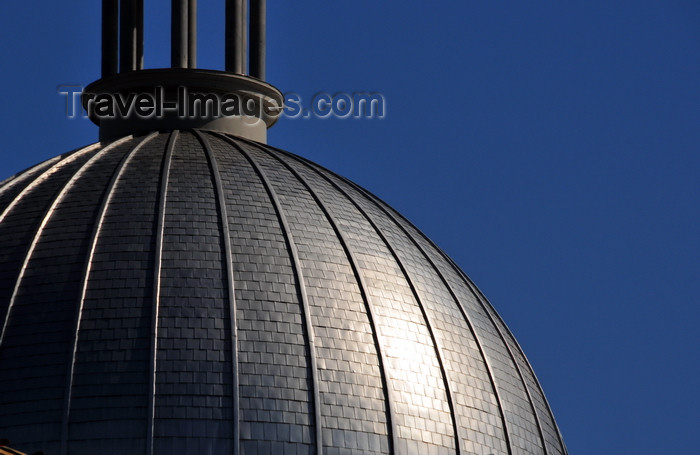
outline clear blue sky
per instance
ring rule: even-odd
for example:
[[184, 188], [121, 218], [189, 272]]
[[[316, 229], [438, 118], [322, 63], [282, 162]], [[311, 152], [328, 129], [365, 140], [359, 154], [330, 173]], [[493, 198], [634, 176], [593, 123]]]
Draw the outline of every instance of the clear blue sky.
[[[271, 144], [310, 158], [360, 183], [398, 209], [452, 256], [485, 292], [519, 340], [539, 376], [572, 454], [696, 454], [700, 401], [700, 235], [700, 3], [694, 0], [539, 2], [506, 1], [400, 2], [362, 0], [339, 2], [269, 0], [269, 82], [310, 99], [316, 92], [380, 91], [387, 99], [385, 120], [283, 120], [269, 132]], [[45, 1], [3, 2], [0, 11], [0, 80], [2, 84], [0, 179], [53, 156], [95, 141], [98, 129], [86, 120], [67, 120], [57, 85], [85, 85], [99, 77], [99, 2], [95, 0]], [[200, 67], [223, 68], [223, 0], [202, 0], [200, 4]], [[146, 67], [166, 66], [169, 60], [167, 14], [157, 18], [151, 13], [171, 2], [147, 0]]]

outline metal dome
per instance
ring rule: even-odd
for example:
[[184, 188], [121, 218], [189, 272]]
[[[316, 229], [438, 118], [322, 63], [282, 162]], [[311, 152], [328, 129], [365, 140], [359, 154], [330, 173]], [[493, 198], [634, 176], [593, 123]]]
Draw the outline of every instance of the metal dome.
[[546, 399], [524, 354], [503, 321], [462, 271], [408, 221], [366, 190], [313, 163], [286, 152], [226, 134], [191, 130], [128, 136], [107, 145], [99, 143], [52, 159], [0, 183], [0, 432], [16, 449], [54, 454], [223, 454], [227, 453], [360, 454], [567, 454]]

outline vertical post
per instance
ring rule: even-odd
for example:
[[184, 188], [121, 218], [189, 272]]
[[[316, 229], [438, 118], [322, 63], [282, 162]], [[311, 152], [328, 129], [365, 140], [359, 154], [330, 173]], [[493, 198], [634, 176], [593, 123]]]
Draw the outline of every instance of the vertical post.
[[197, 0], [188, 0], [188, 68], [197, 68]]
[[247, 34], [246, 19], [247, 14], [246, 7], [246, 2], [243, 0], [226, 0], [226, 62], [225, 67], [226, 71], [232, 72], [238, 74], [244, 74], [246, 70], [245, 66], [246, 56], [246, 38]]
[[136, 59], [137, 55], [137, 0], [121, 0], [120, 15], [120, 72], [136, 71], [137, 67]]
[[171, 66], [174, 68], [187, 68], [188, 64], [188, 16], [188, 0], [172, 0], [171, 41]]
[[101, 70], [103, 78], [118, 74], [119, 58], [118, 50], [119, 42], [119, 0], [102, 0], [102, 61]]
[[248, 70], [248, 55], [249, 51], [248, 36], [248, 13], [249, 1], [243, 0], [242, 2], [241, 13], [239, 17], [239, 22], [237, 26], [239, 27], [241, 36], [240, 43], [240, 62], [241, 70], [240, 74], [247, 74]]
[[251, 0], [250, 13], [250, 75], [261, 80], [265, 80], [266, 66], [266, 0]]
[[136, 26], [136, 44], [135, 46], [136, 50], [135, 59], [136, 69], [142, 70], [144, 66], [144, 0], [137, 0], [136, 5], [136, 18], [135, 22]]

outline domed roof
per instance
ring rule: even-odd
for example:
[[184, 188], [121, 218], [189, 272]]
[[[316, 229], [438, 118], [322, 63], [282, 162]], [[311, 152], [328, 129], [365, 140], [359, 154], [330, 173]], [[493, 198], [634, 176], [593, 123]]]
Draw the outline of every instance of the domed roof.
[[18, 450], [56, 454], [222, 454], [226, 453], [431, 454], [567, 454], [540, 385], [519, 346], [492, 306], [454, 263], [403, 217], [367, 191], [320, 166], [286, 152], [226, 134], [191, 130], [128, 136], [108, 144], [97, 144], [51, 159], [0, 184], [0, 431]]

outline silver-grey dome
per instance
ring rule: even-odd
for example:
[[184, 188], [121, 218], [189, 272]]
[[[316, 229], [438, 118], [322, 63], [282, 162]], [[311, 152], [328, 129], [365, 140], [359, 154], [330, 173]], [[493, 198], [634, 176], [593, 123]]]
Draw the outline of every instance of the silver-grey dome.
[[410, 223], [367, 191], [315, 164], [281, 150], [221, 134], [189, 130], [123, 138], [108, 145], [96, 144], [50, 160], [0, 183], [0, 436], [11, 440], [15, 449], [53, 454], [223, 454], [227, 453], [428, 454], [567, 454], [566, 449], [542, 391], [520, 347], [491, 305], [457, 266]]

